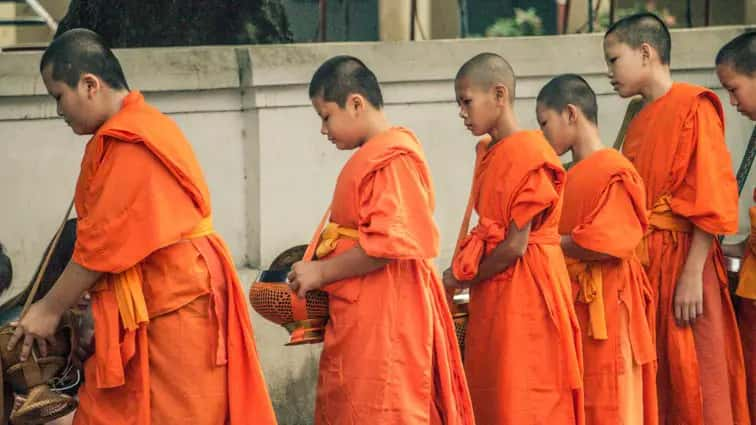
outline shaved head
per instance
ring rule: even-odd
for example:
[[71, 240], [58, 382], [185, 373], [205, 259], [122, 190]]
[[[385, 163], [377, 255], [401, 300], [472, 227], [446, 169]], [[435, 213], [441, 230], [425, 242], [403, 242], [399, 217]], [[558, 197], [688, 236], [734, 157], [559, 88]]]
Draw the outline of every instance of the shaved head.
[[44, 72], [48, 65], [52, 67], [51, 79], [65, 83], [70, 87], [74, 88], [78, 84], [82, 74], [89, 73], [97, 76], [112, 88], [118, 90], [129, 89], [120, 64], [118, 60], [100, 35], [88, 29], [78, 28], [69, 30], [53, 40], [43, 54], [40, 64], [40, 72]]
[[578, 108], [588, 120], [597, 125], [597, 102], [595, 93], [590, 86], [581, 76], [574, 74], [564, 74], [554, 78], [550, 81], [542, 88], [537, 97], [537, 103], [541, 103], [544, 106], [557, 112], [562, 112], [570, 103]]
[[513, 104], [515, 96], [516, 80], [514, 72], [510, 64], [502, 56], [492, 53], [482, 53], [475, 56], [463, 64], [456, 76], [455, 80], [466, 78], [474, 85], [487, 89], [499, 84], [504, 85], [507, 89], [509, 96], [509, 102]]
[[669, 31], [665, 23], [657, 16], [651, 13], [639, 13], [621, 19], [610, 26], [605, 34], [604, 39], [612, 35], [620, 42], [628, 45], [634, 49], [638, 49], [645, 43], [652, 47], [657, 53], [662, 64], [669, 64], [671, 55], [671, 39]]
[[337, 103], [343, 109], [350, 94], [361, 94], [372, 106], [379, 109], [383, 107], [383, 100], [380, 86], [374, 73], [357, 57], [343, 55], [330, 58], [317, 69], [312, 78], [309, 87], [309, 98], [322, 97], [324, 101]]
[[722, 47], [716, 58], [716, 64], [731, 66], [737, 73], [752, 76], [756, 76], [756, 30], [739, 35]]

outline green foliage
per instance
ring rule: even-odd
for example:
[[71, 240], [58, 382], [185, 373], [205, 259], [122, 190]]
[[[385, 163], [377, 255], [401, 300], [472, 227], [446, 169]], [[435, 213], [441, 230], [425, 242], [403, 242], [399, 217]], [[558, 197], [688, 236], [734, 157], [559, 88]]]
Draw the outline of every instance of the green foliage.
[[486, 37], [505, 37], [528, 36], [539, 35], [543, 34], [543, 23], [541, 19], [534, 8], [530, 8], [526, 10], [515, 8], [515, 16], [498, 19], [494, 24], [487, 28], [485, 33]]

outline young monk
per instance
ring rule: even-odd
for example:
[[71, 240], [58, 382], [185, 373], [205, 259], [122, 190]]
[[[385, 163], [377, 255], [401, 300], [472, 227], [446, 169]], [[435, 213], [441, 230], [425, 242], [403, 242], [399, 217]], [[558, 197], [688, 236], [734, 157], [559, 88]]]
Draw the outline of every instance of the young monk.
[[559, 231], [576, 301], [576, 311], [582, 332], [586, 418], [586, 424], [629, 425], [655, 424], [659, 421], [656, 400], [655, 360], [656, 356], [646, 312], [651, 304], [651, 288], [643, 268], [634, 252], [648, 226], [645, 205], [645, 190], [641, 178], [626, 158], [616, 150], [605, 148], [601, 142], [597, 125], [597, 105], [595, 93], [582, 77], [571, 73], [554, 78], [542, 88], [537, 98], [537, 119], [545, 136], [558, 156], [571, 150], [574, 163], [567, 173]]
[[480, 142], [477, 148], [478, 157], [471, 197], [479, 222], [461, 242], [451, 268], [444, 273], [444, 283], [449, 288], [470, 287], [469, 317], [466, 334], [464, 360], [477, 423], [489, 425], [502, 424], [583, 424], [582, 368], [580, 335], [573, 305], [570, 283], [559, 242], [558, 223], [561, 213], [565, 174], [557, 156], [539, 131], [521, 130], [514, 112], [515, 74], [507, 61], [494, 53], [482, 53], [467, 61], [456, 74], [455, 91], [464, 125], [476, 136], [490, 135], [490, 143]]
[[[748, 239], [735, 247], [736, 255], [745, 258], [741, 269], [740, 280], [736, 293], [741, 298], [737, 310], [746, 366], [749, 407], [751, 423], [756, 423], [756, 256], [756, 206], [751, 206], [750, 211], [751, 233]], [[728, 91], [731, 105], [736, 107], [739, 112], [753, 121], [756, 121], [756, 32], [748, 32], [737, 37], [722, 47], [716, 58], [716, 72], [723, 86]], [[756, 202], [756, 190], [754, 190], [754, 202]]]
[[74, 256], [48, 294], [34, 305], [20, 321], [10, 344], [23, 343], [22, 357], [27, 356], [34, 341], [45, 355], [47, 338], [52, 336], [64, 312], [76, 303], [83, 291], [90, 290], [95, 324], [96, 353], [85, 364], [86, 381], [79, 393], [79, 406], [74, 421], [76, 425], [103, 424], [113, 425], [212, 424], [275, 424], [275, 419], [258, 361], [246, 305], [229, 251], [212, 227], [210, 197], [203, 175], [190, 145], [174, 122], [145, 102], [141, 93], [129, 90], [118, 60], [99, 35], [85, 29], [74, 29], [55, 39], [44, 53], [40, 68], [45, 86], [57, 103], [58, 112], [76, 134], [94, 134], [86, 146], [75, 195], [78, 223]]
[[627, 128], [623, 152], [642, 177], [646, 186], [646, 206], [650, 211], [649, 228], [640, 250], [657, 302], [657, 353], [659, 365], [658, 384], [660, 424], [745, 424], [749, 422], [746, 403], [744, 366], [737, 326], [728, 292], [722, 254], [715, 235], [734, 233], [737, 229], [737, 190], [729, 154], [724, 140], [722, 107], [716, 95], [703, 87], [673, 82], [670, 72], [670, 34], [664, 23], [655, 15], [644, 13], [624, 18], [609, 28], [604, 39], [604, 50], [612, 86], [621, 97], [642, 96], [646, 103]]
[[316, 260], [295, 263], [289, 276], [290, 287], [301, 296], [314, 288], [329, 292], [329, 315], [320, 362], [315, 414], [315, 424], [472, 424], [474, 420], [452, 319], [446, 304], [444, 289], [431, 261], [439, 252], [439, 235], [433, 218], [434, 194], [430, 174], [420, 142], [409, 129], [391, 126], [384, 114], [382, 94], [375, 75], [358, 58], [339, 55], [328, 60], [317, 69], [310, 82], [309, 95], [315, 110], [322, 121], [321, 133], [340, 150], [355, 150], [338, 177], [330, 209], [330, 221], [320, 238]]

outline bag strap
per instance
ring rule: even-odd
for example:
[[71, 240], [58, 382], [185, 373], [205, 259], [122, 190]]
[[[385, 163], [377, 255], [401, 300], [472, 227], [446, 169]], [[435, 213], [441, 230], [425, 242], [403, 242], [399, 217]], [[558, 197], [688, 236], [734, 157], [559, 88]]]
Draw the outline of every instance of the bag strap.
[[490, 142], [483, 140], [478, 143], [476, 147], [476, 157], [471, 186], [468, 201], [458, 235], [454, 252], [453, 258], [455, 258], [459, 252], [461, 243], [467, 235], [471, 217], [474, 206], [480, 194], [480, 182], [478, 177], [480, 165], [485, 154], [485, 150]]
[[74, 200], [71, 200], [69, 206], [48, 250], [43, 258], [39, 267], [38, 272], [29, 294], [26, 300], [19, 319], [24, 317], [32, 303], [37, 293], [43, 277], [47, 271], [52, 255], [58, 245], [62, 232], [74, 206]]
[[738, 194], [741, 194], [750, 173], [754, 159], [756, 156], [756, 125], [753, 130], [745, 152], [736, 175], [736, 179], [738, 187]]

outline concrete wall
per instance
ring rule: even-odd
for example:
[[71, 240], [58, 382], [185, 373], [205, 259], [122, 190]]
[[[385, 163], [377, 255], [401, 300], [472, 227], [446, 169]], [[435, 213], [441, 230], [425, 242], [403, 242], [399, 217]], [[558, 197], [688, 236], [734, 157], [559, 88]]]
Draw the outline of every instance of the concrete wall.
[[[442, 232], [441, 266], [448, 264], [470, 183], [475, 139], [467, 133], [457, 116], [452, 79], [461, 63], [480, 51], [495, 51], [510, 59], [519, 77], [516, 107], [524, 127], [536, 127], [534, 98], [542, 85], [555, 73], [574, 72], [584, 75], [599, 94], [601, 135], [611, 144], [622, 119], [626, 102], [613, 94], [605, 76], [600, 34], [555, 37], [379, 43], [343, 43], [275, 46], [132, 49], [117, 51], [132, 87], [144, 90], [149, 101], [173, 117], [193, 142], [212, 190], [216, 226], [229, 244], [246, 284], [252, 281], [256, 272], [245, 267], [267, 265], [278, 252], [308, 240], [330, 199], [337, 173], [349, 154], [336, 151], [319, 133], [319, 122], [307, 98], [307, 85], [312, 72], [324, 59], [337, 54], [357, 55], [376, 71], [383, 85], [387, 114], [395, 123], [413, 128], [424, 143], [434, 177], [437, 195], [436, 217]], [[71, 196], [86, 138], [75, 136], [56, 115], [54, 102], [47, 96], [37, 71], [40, 53], [0, 53], [0, 236], [16, 266], [15, 291], [28, 281]], [[286, 332], [253, 315], [261, 359], [276, 403], [287, 424], [305, 423], [311, 412], [318, 346], [282, 348]], [[673, 63], [675, 78], [715, 88], [726, 103], [711, 65], [717, 48], [743, 30], [737, 27], [674, 31]], [[737, 168], [753, 125], [726, 105], [727, 141]], [[750, 195], [741, 200], [741, 230], [745, 232]], [[753, 175], [747, 187], [752, 188], [756, 180]]]

